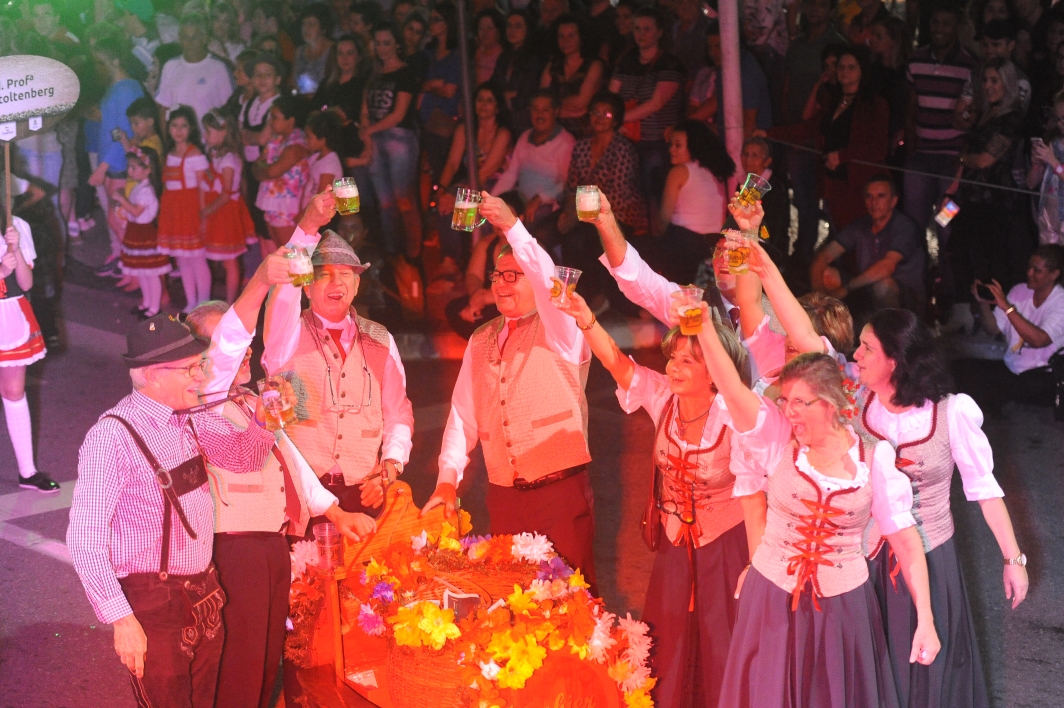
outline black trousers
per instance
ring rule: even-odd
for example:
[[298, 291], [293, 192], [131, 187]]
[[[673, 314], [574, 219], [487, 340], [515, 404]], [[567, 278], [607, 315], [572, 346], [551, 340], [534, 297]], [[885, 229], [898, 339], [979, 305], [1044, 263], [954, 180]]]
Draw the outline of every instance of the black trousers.
[[214, 560], [221, 584], [229, 600], [223, 612], [228, 637], [222, 650], [217, 695], [214, 705], [218, 708], [264, 708], [268, 706], [282, 656], [285, 639], [291, 569], [287, 539], [281, 534], [259, 534], [251, 535], [220, 533], [214, 539]]
[[1007, 368], [1002, 360], [959, 359], [952, 366], [955, 381], [959, 391], [970, 395], [986, 412], [998, 412], [1003, 404], [1009, 401], [1025, 404], [1053, 406], [1056, 386], [1054, 375], [1045, 367], [1032, 369], [1017, 375]]
[[143, 679], [130, 674], [133, 692], [139, 708], [213, 708], [217, 684], [219, 665], [225, 634], [222, 618], [222, 611], [226, 598], [213, 567], [195, 576], [172, 576], [162, 581], [157, 574], [135, 574], [119, 580], [124, 593], [147, 638]]

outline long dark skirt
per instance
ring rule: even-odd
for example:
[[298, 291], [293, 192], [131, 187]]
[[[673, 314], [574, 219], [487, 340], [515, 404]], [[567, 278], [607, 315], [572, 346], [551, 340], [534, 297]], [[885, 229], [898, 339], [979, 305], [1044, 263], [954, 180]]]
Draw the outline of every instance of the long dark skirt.
[[797, 611], [791, 611], [791, 596], [752, 568], [746, 577], [742, 591], [719, 704], [720, 708], [898, 708], [897, 694], [876, 595], [870, 580], [843, 595], [818, 599], [821, 610], [815, 610], [809, 590], [802, 593]]
[[691, 564], [686, 546], [674, 546], [663, 536], [654, 564], [646, 597], [642, 618], [650, 627], [653, 640], [651, 659], [652, 673], [658, 680], [651, 696], [659, 708], [716, 708], [737, 609], [734, 593], [738, 578], [748, 560], [748, 547], [744, 522], [740, 523], [712, 542], [696, 550], [694, 554], [696, 593], [694, 611], [689, 610], [692, 585]]
[[889, 649], [891, 654], [901, 708], [935, 708], [939, 706], [963, 706], [967, 708], [985, 708], [989, 705], [987, 689], [962, 571], [960, 567], [953, 537], [926, 555], [932, 608], [936, 628], [942, 647], [935, 661], [929, 666], [909, 662], [912, 640], [917, 624], [916, 610], [902, 575], [896, 575], [896, 590], [890, 579], [889, 544], [885, 546], [870, 564], [870, 570], [883, 615]]

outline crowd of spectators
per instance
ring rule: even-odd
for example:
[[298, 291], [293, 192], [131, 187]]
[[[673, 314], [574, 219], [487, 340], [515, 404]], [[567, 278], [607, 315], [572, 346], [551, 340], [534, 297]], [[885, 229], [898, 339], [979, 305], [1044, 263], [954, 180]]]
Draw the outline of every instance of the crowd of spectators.
[[[994, 282], [1004, 292], [1028, 280], [1029, 261], [1038, 245], [1064, 243], [1064, 9], [1034, 2], [906, 3], [869, 0], [744, 0], [741, 4], [742, 164], [736, 165], [723, 146], [722, 44], [715, 3], [695, 0], [550, 0], [472, 1], [464, 31], [452, 0], [297, 1], [98, 0], [90, 6], [55, 0], [24, 0], [0, 19], [0, 53], [40, 54], [69, 63], [83, 80], [79, 106], [53, 130], [18, 142], [16, 173], [32, 182], [55, 208], [38, 212], [38, 250], [58, 262], [67, 242], [91, 225], [96, 204], [108, 213], [127, 180], [126, 153], [133, 143], [158, 151], [163, 167], [176, 158], [167, 117], [184, 105], [199, 122], [215, 110], [237, 122], [240, 156], [232, 192], [246, 203], [255, 226], [239, 258], [249, 262], [287, 241], [294, 215], [329, 178], [353, 176], [361, 193], [369, 246], [384, 256], [386, 281], [419, 281], [431, 291], [469, 299], [449, 309], [454, 327], [463, 332], [485, 314], [484, 263], [498, 244], [491, 233], [452, 231], [449, 220], [456, 190], [473, 184], [509, 199], [534, 234], [559, 262], [585, 270], [580, 287], [595, 310], [625, 306], [593, 263], [602, 252], [593, 228], [575, 218], [575, 187], [595, 183], [610, 200], [622, 229], [655, 269], [680, 282], [706, 277], [715, 237], [725, 223], [729, 181], [755, 171], [774, 187], [765, 202], [768, 237], [793, 287], [843, 297], [859, 320], [878, 307], [901, 305], [949, 329], [994, 329], [971, 285]], [[202, 281], [205, 261], [191, 250], [178, 253], [176, 277]], [[111, 225], [111, 257], [100, 273], [123, 276], [121, 226]], [[469, 48], [473, 115], [463, 115], [461, 46]], [[216, 150], [191, 141], [212, 163], [200, 176], [205, 186], [215, 177]], [[423, 245], [437, 245], [443, 264], [425, 269]], [[233, 263], [213, 266], [234, 298]], [[186, 312], [210, 293], [186, 284]], [[128, 274], [120, 283], [129, 290], [139, 285]]]

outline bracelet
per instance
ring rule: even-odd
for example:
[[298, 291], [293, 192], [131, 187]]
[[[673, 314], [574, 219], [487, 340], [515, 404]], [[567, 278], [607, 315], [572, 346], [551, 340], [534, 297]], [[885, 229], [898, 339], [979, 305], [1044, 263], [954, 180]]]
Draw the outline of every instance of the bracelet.
[[592, 313], [592, 317], [590, 321], [587, 326], [580, 326], [578, 323], [578, 328], [583, 331], [589, 330], [597, 323], [597, 319], [594, 313]]
[[1006, 309], [1004, 314], [1007, 316], [1011, 314], [1016, 311], [1016, 306], [1010, 304], [1010, 308]]

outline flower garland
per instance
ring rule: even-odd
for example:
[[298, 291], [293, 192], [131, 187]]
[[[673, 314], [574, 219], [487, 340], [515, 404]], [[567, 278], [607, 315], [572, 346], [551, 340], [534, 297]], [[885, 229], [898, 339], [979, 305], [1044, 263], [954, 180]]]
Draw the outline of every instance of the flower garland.
[[[360, 578], [348, 587], [358, 601], [357, 625], [367, 635], [382, 636], [389, 632], [397, 645], [436, 651], [455, 650], [463, 682], [472, 691], [472, 705], [490, 708], [506, 706], [501, 689], [522, 689], [552, 652], [561, 652], [604, 666], [623, 694], [626, 708], [652, 708], [653, 702], [649, 694], [654, 684], [648, 664], [650, 642], [647, 625], [629, 617], [620, 619], [605, 610], [601, 600], [591, 597], [583, 574], [566, 566], [546, 537], [536, 534], [459, 537], [459, 529], [445, 522], [439, 535], [424, 533], [394, 544], [368, 563]], [[512, 593], [489, 607], [481, 607], [457, 622], [453, 611], [417, 596], [439, 572], [475, 568], [490, 570], [524, 570], [531, 579], [525, 588], [515, 583]], [[468, 525], [467, 516], [458, 522], [463, 531]]]
[[319, 557], [316, 544], [312, 541], [302, 541], [294, 544], [290, 552], [292, 577], [290, 589], [290, 613], [287, 622], [289, 633], [285, 645], [285, 659], [291, 661], [300, 666], [306, 666], [313, 628], [324, 600], [324, 593], [317, 575], [306, 573], [308, 566], [317, 566]]

